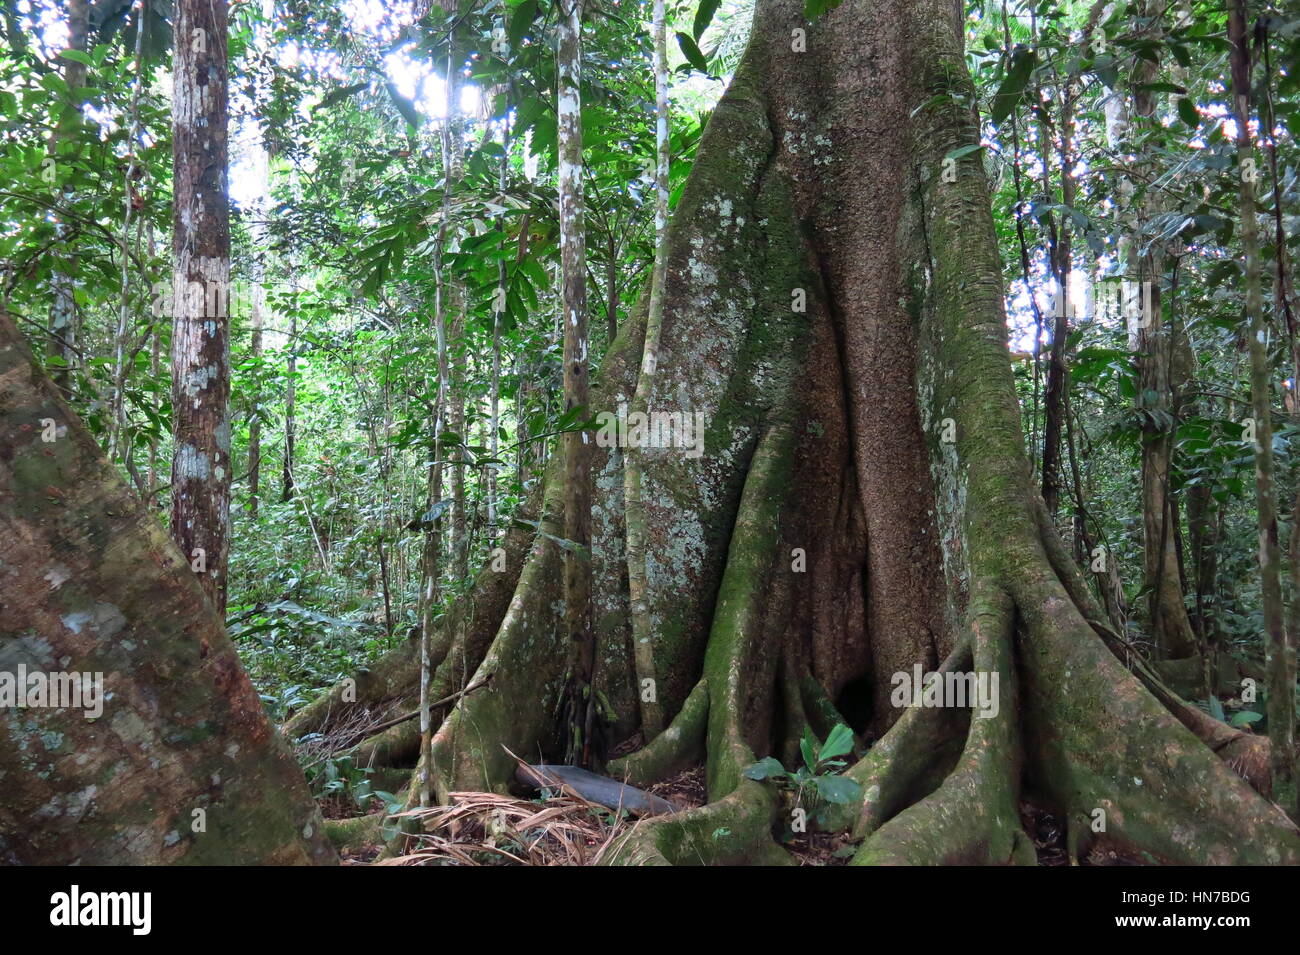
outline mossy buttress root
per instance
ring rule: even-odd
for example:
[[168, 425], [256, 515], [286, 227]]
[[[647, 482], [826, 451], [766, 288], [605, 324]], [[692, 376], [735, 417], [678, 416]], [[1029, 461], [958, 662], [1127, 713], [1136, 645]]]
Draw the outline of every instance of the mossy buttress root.
[[[889, 820], [868, 836], [853, 859], [855, 865], [904, 864], [1034, 864], [1035, 858], [1032, 842], [1022, 830], [1018, 814], [1022, 754], [1020, 745], [1015, 674], [1011, 655], [1015, 617], [1012, 599], [1000, 591], [989, 590], [972, 595], [970, 631], [973, 663], [976, 674], [999, 674], [996, 712], [986, 716], [972, 713], [964, 749], [956, 767], [936, 790]], [[864, 817], [870, 818], [870, 803], [880, 795], [878, 791], [864, 795]]]

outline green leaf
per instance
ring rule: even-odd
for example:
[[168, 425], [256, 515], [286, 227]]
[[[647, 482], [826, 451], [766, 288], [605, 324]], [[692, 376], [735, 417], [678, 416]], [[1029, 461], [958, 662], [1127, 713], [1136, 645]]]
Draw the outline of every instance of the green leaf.
[[819, 795], [827, 802], [841, 805], [851, 803], [861, 798], [863, 790], [860, 784], [849, 776], [819, 776], [814, 779], [814, 784]]
[[824, 761], [848, 754], [852, 751], [854, 740], [852, 730], [844, 724], [840, 723], [831, 729], [820, 751], [819, 760]]
[[786, 775], [786, 770], [778, 760], [769, 756], [753, 764], [743, 771], [743, 775], [747, 778], [758, 781]]
[[84, 51], [69, 49], [65, 49], [58, 54], [62, 59], [71, 60], [89, 66], [94, 66], [93, 62], [90, 56]]
[[1229, 722], [1232, 727], [1237, 728], [1244, 728], [1248, 727], [1253, 723], [1263, 719], [1263, 714], [1250, 710], [1244, 710], [1236, 713]]
[[694, 40], [686, 34], [678, 31], [676, 36], [680, 49], [692, 67], [704, 74], [709, 75], [708, 62]]
[[980, 150], [985, 147], [981, 144], [970, 144], [951, 151], [943, 158], [957, 160]]
[[805, 0], [804, 15], [805, 19], [810, 22], [814, 21], [830, 10], [839, 6], [842, 0]]
[[385, 87], [394, 105], [409, 125], [418, 128], [423, 122], [424, 118], [415, 107], [414, 103], [399, 92], [393, 83], [387, 82]]
[[809, 770], [815, 769], [818, 757], [819, 744], [816, 737], [812, 732], [810, 728], [806, 728], [800, 742], [800, 749], [805, 764]]
[[1225, 713], [1221, 701], [1215, 696], [1211, 696], [1208, 701], [1210, 714], [1216, 719], [1222, 721], [1225, 719]]
[[536, 0], [525, 0], [515, 10], [511, 17], [507, 31], [507, 38], [512, 48], [516, 47], [535, 20], [538, 10]]
[[358, 93], [369, 86], [369, 82], [360, 82], [335, 90], [326, 96], [312, 109], [313, 113], [318, 110], [327, 108]]
[[990, 117], [994, 125], [1000, 125], [1012, 112], [1023, 97], [1027, 84], [1036, 62], [1036, 52], [1019, 45], [1013, 52], [1010, 66], [992, 101]]
[[701, 0], [694, 21], [692, 30], [694, 38], [698, 41], [711, 22], [722, 0]]
[[1177, 109], [1180, 117], [1183, 122], [1192, 129], [1196, 129], [1200, 122], [1200, 115], [1194, 103], [1188, 97], [1182, 97], [1177, 102]]

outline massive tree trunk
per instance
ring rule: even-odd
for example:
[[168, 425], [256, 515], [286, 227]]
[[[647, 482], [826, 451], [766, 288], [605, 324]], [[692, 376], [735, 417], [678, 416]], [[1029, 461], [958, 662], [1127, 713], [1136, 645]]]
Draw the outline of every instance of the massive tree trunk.
[[[806, 721], [821, 733], [843, 713], [873, 746], [852, 770], [866, 797], [837, 823], [862, 839], [855, 862], [1033, 862], [1018, 810], [1028, 797], [1065, 817], [1076, 853], [1100, 842], [1164, 862], [1300, 862], [1300, 832], [1233, 769], [1258, 778], [1261, 741], [1216, 722], [1167, 691], [1139, 661], [1131, 673], [1031, 483], [1013, 390], [998, 257], [985, 175], [979, 155], [966, 155], [945, 182], [943, 157], [979, 140], [956, 6], [947, 0], [851, 0], [809, 25], [799, 0], [759, 0], [751, 43], [711, 121], [667, 232], [662, 322], [649, 409], [705, 417], [702, 455], [683, 426], [668, 430], [669, 446], [641, 445], [645, 596], [658, 700], [670, 726], [611, 769], [641, 784], [699, 762], [707, 765], [707, 806], [640, 824], [614, 856], [637, 863], [784, 859], [770, 835], [783, 809], [773, 789], [742, 774], [759, 755], [788, 756]], [[438, 668], [439, 689], [463, 684], [458, 667], [491, 685], [461, 697], [440, 722], [430, 756], [438, 793], [508, 786], [517, 755], [558, 757], [565, 745], [556, 705], [566, 685], [566, 629], [561, 598], [563, 461], [550, 464], [538, 513], [543, 534], [508, 536], [502, 569], [490, 566], [443, 624], [462, 659]], [[621, 455], [594, 445], [593, 607], [599, 647], [596, 686], [613, 711], [615, 740], [640, 728], [626, 578]], [[983, 719], [964, 709], [891, 706], [894, 673], [946, 668], [998, 674], [998, 713]], [[636, 392], [648, 322], [644, 302], [619, 331], [593, 391], [592, 409], [613, 411]], [[408, 647], [371, 669], [354, 705], [372, 707], [410, 694], [413, 655]], [[294, 717], [295, 735], [352, 714], [337, 690]]]
[[[0, 786], [0, 864], [276, 864], [330, 862], [334, 857], [297, 763], [269, 723], [219, 619], [184, 559], [147, 507], [124, 483], [37, 365], [9, 316], [0, 315], [0, 594]], [[25, 671], [29, 688], [59, 674], [84, 674], [78, 706], [54, 706], [51, 697], [14, 707], [13, 681]]]

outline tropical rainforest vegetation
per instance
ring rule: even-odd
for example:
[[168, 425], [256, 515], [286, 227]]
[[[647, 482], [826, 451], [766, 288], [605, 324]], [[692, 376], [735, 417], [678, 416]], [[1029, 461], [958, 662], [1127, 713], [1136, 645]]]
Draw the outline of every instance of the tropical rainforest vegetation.
[[10, 863], [258, 862], [876, 864], [1297, 864], [1296, 644], [1300, 641], [1300, 306], [1293, 269], [1300, 249], [1300, 10], [1277, 0], [346, 0], [8, 0], [0, 46], [0, 672], [100, 674], [103, 715], [0, 694], [0, 859]]

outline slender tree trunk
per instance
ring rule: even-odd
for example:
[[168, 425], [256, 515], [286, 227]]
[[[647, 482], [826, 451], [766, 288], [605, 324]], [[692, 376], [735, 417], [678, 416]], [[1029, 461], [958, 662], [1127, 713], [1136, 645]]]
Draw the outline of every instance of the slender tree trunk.
[[1199, 484], [1187, 489], [1187, 518], [1196, 604], [1196, 609], [1192, 620], [1197, 637], [1198, 653], [1202, 656], [1206, 697], [1219, 691], [1219, 651], [1220, 639], [1217, 610], [1218, 604], [1218, 552], [1221, 545], [1221, 513], [1209, 484]]
[[1244, 258], [1244, 282], [1249, 332], [1250, 375], [1256, 471], [1256, 508], [1259, 532], [1259, 559], [1269, 698], [1267, 707], [1273, 784], [1275, 797], [1290, 806], [1294, 798], [1293, 764], [1295, 744], [1294, 679], [1290, 676], [1282, 606], [1279, 534], [1274, 479], [1271, 371], [1261, 289], [1261, 271], [1254, 186], [1257, 176], [1252, 135], [1250, 128], [1252, 64], [1247, 0], [1234, 0], [1229, 12], [1229, 40], [1231, 44], [1232, 89], [1237, 137], [1240, 232]]
[[[582, 56], [581, 37], [582, 0], [561, 0], [557, 33], [557, 98], [559, 169], [558, 173], [564, 370], [563, 379], [565, 414], [579, 409], [583, 418], [589, 415], [589, 369], [583, 176], [581, 99], [580, 94]], [[564, 434], [564, 536], [567, 542], [564, 559], [565, 626], [569, 645], [565, 706], [568, 729], [567, 762], [588, 766], [598, 717], [593, 685], [595, 646], [592, 616], [591, 519], [591, 432], [585, 428]]]
[[[506, 285], [507, 281], [505, 215], [498, 215], [496, 224], [501, 236], [502, 245], [498, 262], [496, 293], [493, 298], [492, 351], [491, 377], [489, 399], [489, 431], [488, 440], [489, 456], [494, 462], [498, 457], [500, 448], [499, 439], [501, 428], [500, 404], [501, 370], [501, 323], [506, 301]], [[498, 186], [501, 199], [505, 198], [508, 180], [510, 145], [510, 115], [511, 99], [508, 95], [501, 123], [502, 158], [500, 164]], [[497, 465], [493, 464], [485, 469], [488, 524], [492, 541], [497, 539], [497, 498], [498, 492]], [[516, 416], [520, 411], [516, 405]]]
[[[261, 477], [261, 394], [260, 385], [256, 385], [251, 401], [248, 444], [248, 491], [249, 497], [247, 507], [249, 516], [255, 520], [259, 512]], [[263, 350], [262, 296], [255, 291], [253, 300], [251, 321], [250, 350], [260, 380], [260, 361]]]
[[[1128, 268], [1137, 290], [1125, 306], [1136, 334], [1138, 379], [1137, 404], [1142, 417], [1142, 490], [1144, 545], [1144, 589], [1148, 591], [1149, 623], [1157, 657], [1162, 660], [1192, 659], [1197, 654], [1197, 642], [1184, 601], [1181, 564], [1176, 546], [1178, 517], [1170, 489], [1175, 427], [1179, 413], [1179, 395], [1191, 370], [1185, 333], [1172, 301], [1166, 323], [1163, 299], [1165, 256], [1156, 242], [1134, 235], [1128, 242]], [[1159, 79], [1159, 65], [1140, 57], [1132, 77], [1133, 113], [1139, 123], [1154, 124], [1157, 119], [1157, 98], [1149, 87]], [[1131, 218], [1136, 232], [1140, 232], [1143, 218], [1150, 223], [1162, 210], [1155, 197], [1147, 195], [1140, 214]], [[1164, 10], [1148, 2], [1141, 16], [1149, 18], [1148, 35], [1158, 39], [1163, 33], [1159, 23]], [[1149, 246], [1147, 253], [1139, 254], [1139, 246]]]
[[113, 372], [108, 446], [110, 457], [123, 459], [129, 471], [134, 474], [132, 437], [128, 432], [126, 409], [126, 393], [129, 376], [128, 355], [131, 349], [132, 283], [132, 265], [130, 251], [132, 222], [137, 201], [143, 204], [143, 199], [137, 195], [136, 180], [144, 172], [137, 164], [136, 150], [140, 148], [140, 97], [148, 81], [144, 68], [143, 47], [145, 32], [146, 3], [141, 3], [136, 25], [135, 62], [136, 81], [132, 91], [127, 123], [129, 152], [123, 180], [123, 209], [121, 231], [120, 285], [117, 322], [113, 343]]
[[447, 240], [458, 146], [454, 139], [458, 136], [459, 75], [454, 44], [448, 50], [446, 75], [448, 113], [441, 132], [444, 185], [440, 220], [435, 243], [435, 270], [436, 274], [434, 320], [437, 351], [437, 386], [428, 478], [428, 514], [433, 516], [422, 521], [424, 537], [419, 615], [420, 623], [420, 770], [418, 774], [419, 806], [432, 805], [433, 781], [430, 773], [433, 731], [431, 704], [435, 698], [431, 693], [434, 670], [445, 650], [434, 645], [435, 617], [441, 602], [442, 544], [440, 509], [444, 477], [442, 461], [447, 452], [441, 441], [450, 400], [450, 369], [447, 316], [453, 288], [444, 271], [443, 258]]
[[[46, 354], [57, 359], [52, 368], [52, 378], [67, 394], [70, 384], [71, 370], [76, 360], [81, 321], [74, 294], [75, 279], [62, 267], [55, 270], [52, 279], [53, 300], [50, 313], [50, 335]], [[57, 177], [61, 160], [60, 152], [78, 133], [83, 115], [83, 104], [77, 91], [86, 85], [86, 65], [76, 60], [63, 59], [64, 80], [74, 101], [59, 117], [51, 142], [51, 151]], [[90, 7], [90, 0], [67, 0], [68, 49], [84, 53], [87, 49]], [[71, 201], [71, 188], [62, 187], [63, 201]], [[60, 221], [56, 227], [60, 237], [66, 234], [66, 226]], [[73, 260], [68, 256], [60, 265]]]
[[[147, 466], [148, 470], [147, 483], [147, 496], [151, 500], [159, 488], [159, 440], [155, 433], [150, 437]], [[150, 373], [154, 381], [160, 380], [162, 372], [162, 359], [161, 330], [158, 325], [154, 325], [149, 331], [150, 341]]]
[[[656, 96], [655, 261], [652, 274], [642, 362], [629, 415], [648, 413], [653, 394], [663, 318], [666, 261], [665, 239], [668, 211], [669, 135], [665, 0], [655, 0], [653, 10], [653, 66]], [[647, 740], [657, 735], [663, 729], [663, 715], [657, 696], [658, 691], [652, 642], [655, 628], [646, 599], [647, 583], [646, 527], [647, 515], [643, 497], [643, 449], [628, 446], [624, 451], [626, 539], [632, 642], [639, 694], [641, 721]]]
[[[1057, 514], [1064, 482], [1062, 448], [1069, 384], [1065, 353], [1070, 332], [1071, 309], [1069, 295], [1072, 267], [1072, 241], [1068, 214], [1061, 214], [1057, 219], [1055, 240], [1052, 244], [1050, 265], [1057, 287], [1053, 316], [1052, 342], [1049, 354], [1048, 374], [1044, 397], [1044, 441], [1042, 471], [1042, 494], [1050, 514]], [[1075, 201], [1075, 184], [1072, 170], [1073, 84], [1067, 81], [1060, 113], [1059, 152], [1062, 204], [1072, 208]], [[1050, 149], [1051, 138], [1045, 124], [1040, 133], [1044, 138], [1045, 155]], [[1044, 161], [1044, 177], [1051, 167]]]
[[[266, 211], [260, 198], [253, 210], [253, 223], [250, 231], [253, 247], [251, 278], [250, 353], [253, 363], [253, 388], [250, 400], [248, 451], [248, 515], [255, 520], [258, 516], [261, 494], [261, 459], [262, 377], [263, 335], [265, 320], [266, 296], [263, 284], [265, 277], [265, 262], [269, 252], [267, 245]], [[254, 146], [253, 164], [257, 172], [261, 196], [269, 193], [269, 156], [264, 146], [259, 142]]]
[[174, 311], [172, 350], [173, 397], [172, 534], [182, 552], [188, 557], [219, 615], [225, 612], [231, 470], [229, 403], [230, 376], [229, 333], [230, 241], [227, 186], [227, 3], [223, 0], [180, 0], [177, 5], [173, 81], [174, 219], [173, 229]]
[[462, 581], [468, 576], [468, 555], [469, 547], [466, 500], [466, 447], [470, 442], [466, 429], [466, 411], [467, 357], [465, 349], [466, 326], [465, 321], [466, 296], [462, 287], [458, 283], [450, 288], [454, 317], [450, 338], [459, 344], [452, 356], [451, 367], [449, 428], [459, 439], [459, 444], [445, 453], [454, 457], [451, 472], [451, 571], [455, 580]]
[[281, 503], [291, 501], [295, 493], [294, 460], [296, 436], [296, 404], [298, 327], [297, 300], [290, 304], [286, 365], [285, 369], [284, 436], [282, 464]]

